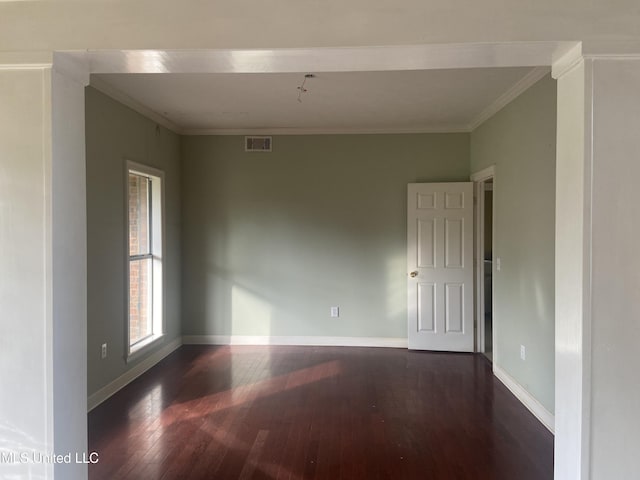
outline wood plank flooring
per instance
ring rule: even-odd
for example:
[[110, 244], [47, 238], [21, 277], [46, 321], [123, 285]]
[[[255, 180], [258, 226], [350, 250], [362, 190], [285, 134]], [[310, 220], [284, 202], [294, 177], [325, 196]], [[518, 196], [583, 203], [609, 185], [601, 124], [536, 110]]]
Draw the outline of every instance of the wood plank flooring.
[[99, 453], [100, 462], [89, 467], [90, 480], [134, 479], [138, 480], [173, 479], [351, 479], [439, 479], [544, 480], [553, 478], [553, 437], [491, 373], [490, 364], [482, 355], [417, 352], [397, 349], [336, 347], [210, 346], [184, 346], [89, 413], [89, 449]]

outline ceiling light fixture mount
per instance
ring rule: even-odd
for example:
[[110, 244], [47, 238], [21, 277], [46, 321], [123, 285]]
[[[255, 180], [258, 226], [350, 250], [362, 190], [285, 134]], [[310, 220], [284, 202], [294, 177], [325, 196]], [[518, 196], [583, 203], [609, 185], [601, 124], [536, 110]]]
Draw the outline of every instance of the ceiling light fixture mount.
[[308, 79], [315, 78], [314, 74], [309, 73], [304, 75], [304, 78], [301, 85], [297, 87], [298, 91], [298, 99], [297, 97], [298, 102], [302, 103], [302, 94], [307, 92], [308, 91], [305, 87], [305, 85]]

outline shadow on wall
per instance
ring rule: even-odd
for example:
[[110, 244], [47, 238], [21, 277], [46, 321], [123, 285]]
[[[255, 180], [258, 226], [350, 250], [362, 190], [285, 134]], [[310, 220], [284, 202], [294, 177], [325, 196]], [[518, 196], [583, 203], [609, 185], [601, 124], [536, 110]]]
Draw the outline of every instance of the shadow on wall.
[[[383, 226], [361, 228], [352, 222], [323, 218], [305, 213], [268, 211], [264, 204], [260, 209], [241, 209], [242, 213], [208, 227], [211, 236], [198, 239], [191, 251], [207, 251], [206, 258], [196, 264], [185, 261], [192, 282], [187, 293], [192, 311], [185, 334], [264, 336], [356, 336], [406, 337], [406, 253], [396, 248], [406, 242], [406, 214], [402, 212], [400, 235], [389, 234]], [[332, 306], [340, 306], [340, 318], [331, 318], [329, 312]]]
[[[354, 238], [342, 240], [342, 249], [337, 244], [329, 249], [290, 245], [278, 246], [273, 243], [262, 252], [248, 248], [244, 250], [239, 246], [225, 258], [226, 265], [210, 264], [199, 272], [198, 293], [193, 297], [203, 302], [197, 309], [205, 320], [205, 334], [263, 336], [317, 335], [324, 336], [374, 336], [377, 328], [379, 336], [400, 337], [406, 335], [406, 257], [404, 252], [386, 259], [370, 252]], [[329, 312], [331, 306], [340, 306], [340, 318], [331, 318]], [[268, 231], [260, 237], [263, 243]]]
[[[406, 183], [418, 181], [461, 181], [469, 178], [469, 136], [465, 134], [431, 134], [427, 135], [342, 135], [276, 137], [274, 152], [267, 154], [245, 154], [241, 137], [187, 137], [183, 144], [183, 335], [234, 335], [313, 336], [406, 338]], [[331, 318], [330, 308], [339, 306], [340, 318]]]

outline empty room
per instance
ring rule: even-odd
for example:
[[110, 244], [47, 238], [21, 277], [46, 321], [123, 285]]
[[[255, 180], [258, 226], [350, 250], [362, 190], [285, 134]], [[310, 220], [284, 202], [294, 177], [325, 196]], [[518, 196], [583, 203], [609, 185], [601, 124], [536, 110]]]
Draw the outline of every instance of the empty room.
[[[100, 461], [89, 465], [89, 478], [423, 478], [553, 478], [555, 173], [556, 85], [547, 67], [366, 72], [253, 74], [95, 74], [86, 92], [88, 314], [87, 333], [89, 432], [88, 452], [96, 452]], [[495, 179], [495, 269], [489, 253], [478, 256], [477, 188]], [[494, 307], [490, 342], [481, 341], [477, 287], [480, 265], [495, 275], [494, 292], [482, 297]], [[491, 359], [482, 355], [486, 344], [493, 345]]]
[[595, 480], [637, 477], [640, 422], [636, 351], [640, 329], [637, 189], [640, 116], [640, 11], [632, 0], [463, 3], [445, 0], [346, 2], [125, 0], [67, 1], [0, 0], [0, 478], [86, 479], [257, 478], [279, 479], [450, 478]]

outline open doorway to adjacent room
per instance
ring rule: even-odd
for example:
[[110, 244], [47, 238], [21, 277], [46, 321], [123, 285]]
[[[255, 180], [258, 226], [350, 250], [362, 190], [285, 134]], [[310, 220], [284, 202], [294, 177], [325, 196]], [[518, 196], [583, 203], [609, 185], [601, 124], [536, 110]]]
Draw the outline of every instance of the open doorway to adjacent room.
[[483, 276], [484, 282], [484, 310], [482, 319], [484, 323], [484, 354], [491, 362], [493, 357], [492, 326], [493, 284], [492, 278], [493, 274], [493, 234], [493, 177], [483, 183], [484, 185], [483, 226], [484, 254], [483, 258], [484, 272]]
[[493, 293], [493, 279], [494, 269], [499, 269], [499, 259], [495, 257], [494, 247], [495, 243], [494, 232], [494, 214], [495, 168], [491, 166], [473, 175], [472, 179], [475, 183], [476, 211], [476, 289], [477, 351], [483, 353], [492, 363], [494, 358], [494, 352]]

